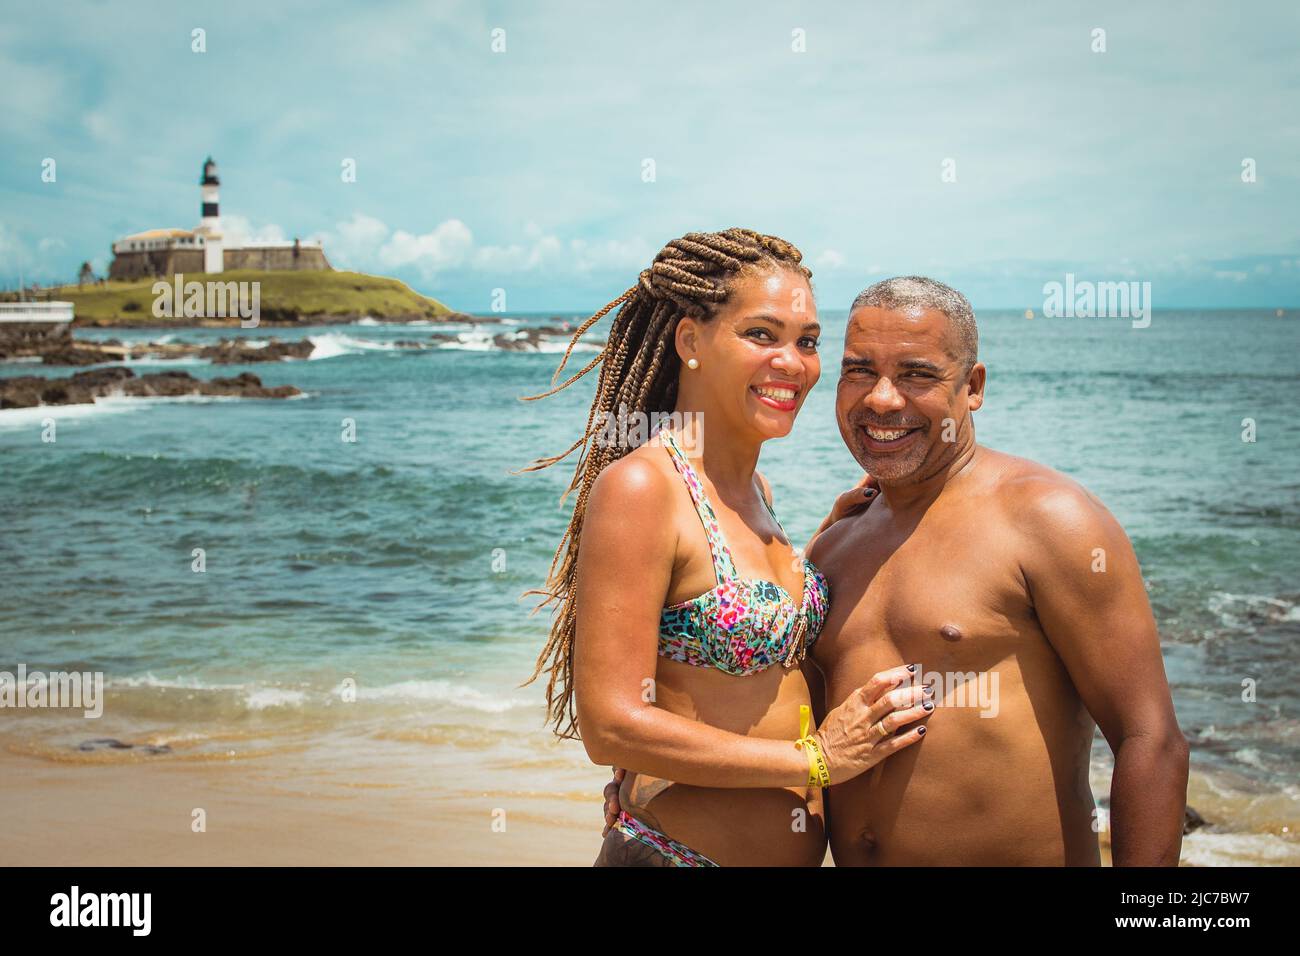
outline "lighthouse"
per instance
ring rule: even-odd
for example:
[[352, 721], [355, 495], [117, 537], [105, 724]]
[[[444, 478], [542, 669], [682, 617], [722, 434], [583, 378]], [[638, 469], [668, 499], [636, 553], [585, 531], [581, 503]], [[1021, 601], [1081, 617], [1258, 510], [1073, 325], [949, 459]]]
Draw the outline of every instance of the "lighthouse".
[[201, 224], [195, 232], [203, 236], [204, 250], [204, 273], [221, 273], [223, 269], [223, 240], [220, 225], [218, 189], [220, 184], [214, 160], [209, 155], [204, 164], [200, 183], [201, 189]]

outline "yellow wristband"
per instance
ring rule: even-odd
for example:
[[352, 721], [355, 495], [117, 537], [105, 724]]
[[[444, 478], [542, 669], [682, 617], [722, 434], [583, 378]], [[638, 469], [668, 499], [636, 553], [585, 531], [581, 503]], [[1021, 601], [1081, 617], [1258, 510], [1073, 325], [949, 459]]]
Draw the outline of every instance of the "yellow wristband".
[[830, 777], [828, 767], [819, 745], [814, 737], [809, 734], [810, 724], [810, 706], [800, 705], [800, 737], [795, 743], [796, 749], [803, 749], [807, 755], [809, 766], [808, 787], [826, 787], [830, 785]]

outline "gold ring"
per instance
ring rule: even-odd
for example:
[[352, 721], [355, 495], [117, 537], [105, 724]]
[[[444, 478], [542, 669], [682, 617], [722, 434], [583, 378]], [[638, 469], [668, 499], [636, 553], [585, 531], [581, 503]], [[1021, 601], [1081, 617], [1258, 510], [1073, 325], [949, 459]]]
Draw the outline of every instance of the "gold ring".
[[884, 727], [884, 718], [883, 718], [877, 722], [881, 736], [881, 740], [883, 740], [890, 736], [890, 732]]

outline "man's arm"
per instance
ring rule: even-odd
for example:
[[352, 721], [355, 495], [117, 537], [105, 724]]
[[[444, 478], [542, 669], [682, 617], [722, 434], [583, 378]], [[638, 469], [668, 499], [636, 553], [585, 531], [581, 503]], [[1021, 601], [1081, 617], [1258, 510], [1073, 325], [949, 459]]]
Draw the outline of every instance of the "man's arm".
[[1188, 773], [1188, 746], [1178, 726], [1164, 668], [1157, 630], [1136, 557], [1123, 529], [1100, 501], [1073, 483], [1058, 477], [1027, 479], [1013, 494], [1029, 540], [1022, 565], [1040, 624], [1114, 753], [1110, 822], [1114, 866], [1176, 866], [1179, 860]]

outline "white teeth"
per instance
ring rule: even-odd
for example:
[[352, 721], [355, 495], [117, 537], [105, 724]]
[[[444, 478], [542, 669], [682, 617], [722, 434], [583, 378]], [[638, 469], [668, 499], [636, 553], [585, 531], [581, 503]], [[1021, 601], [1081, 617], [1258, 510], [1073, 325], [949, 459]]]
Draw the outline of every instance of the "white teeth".
[[788, 401], [793, 399], [797, 393], [795, 389], [791, 388], [771, 387], [756, 387], [756, 391], [759, 395], [779, 401]]
[[868, 434], [874, 439], [880, 441], [890, 441], [898, 439], [908, 433], [909, 429], [889, 430], [883, 430], [867, 427]]

